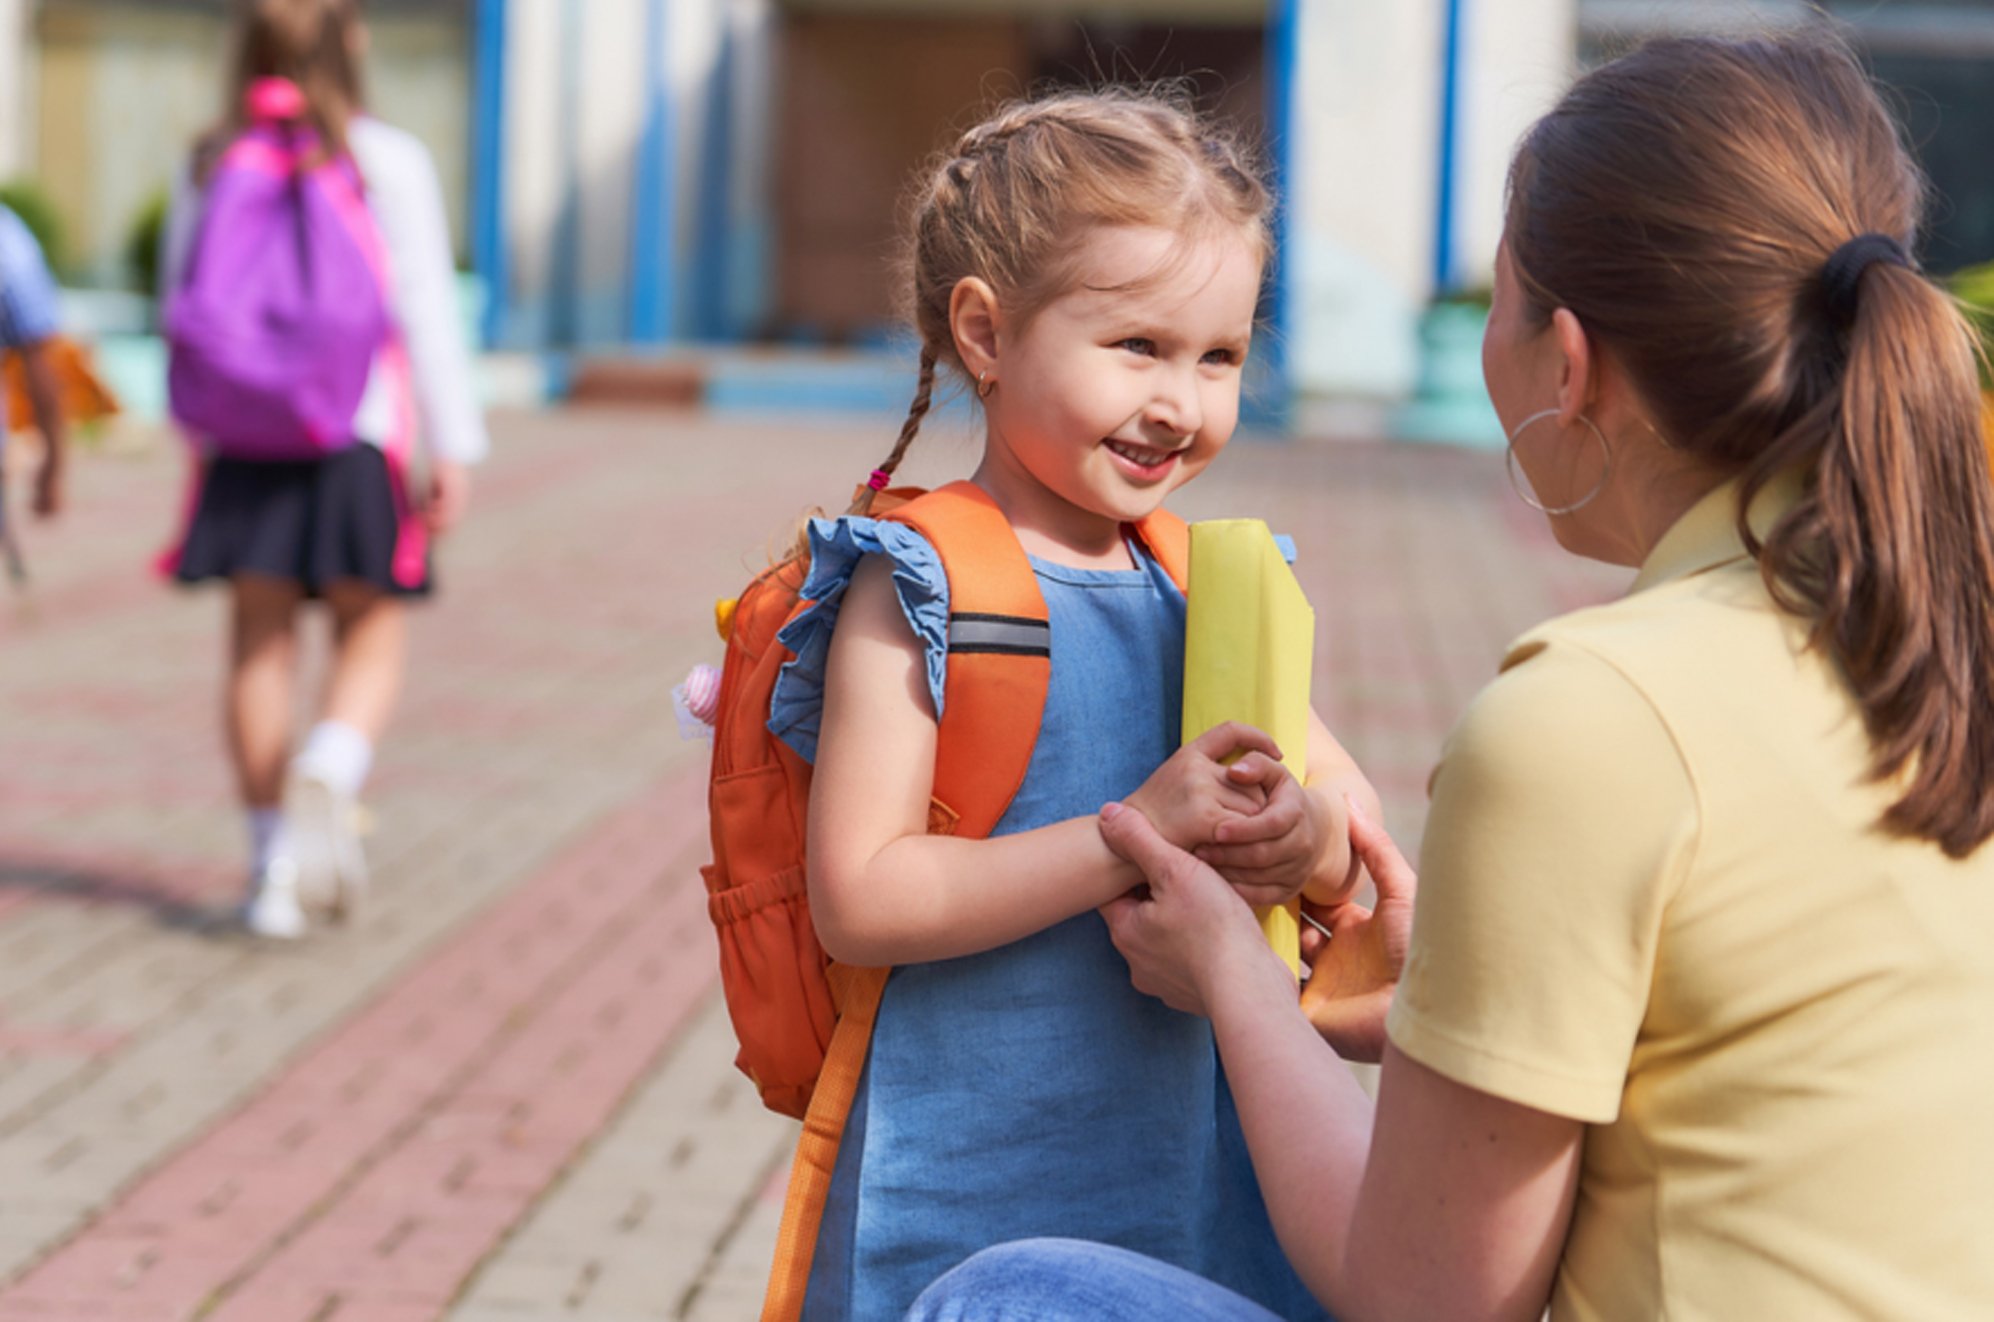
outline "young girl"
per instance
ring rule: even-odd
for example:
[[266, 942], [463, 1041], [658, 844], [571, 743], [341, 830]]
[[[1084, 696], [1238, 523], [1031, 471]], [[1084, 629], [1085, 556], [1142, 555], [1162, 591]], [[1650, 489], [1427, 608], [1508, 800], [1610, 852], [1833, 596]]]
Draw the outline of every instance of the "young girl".
[[1096, 910], [1142, 879], [1104, 844], [1095, 817], [1103, 801], [1126, 800], [1181, 846], [1197, 848], [1253, 901], [1343, 898], [1355, 881], [1342, 794], [1375, 798], [1319, 720], [1312, 730], [1304, 787], [1284, 771], [1264, 735], [1226, 726], [1178, 750], [1185, 601], [1131, 528], [1213, 460], [1232, 434], [1266, 252], [1268, 194], [1231, 141], [1181, 107], [1150, 96], [1101, 92], [1013, 105], [966, 135], [928, 181], [915, 218], [912, 261], [922, 380], [887, 473], [896, 466], [929, 403], [938, 365], [958, 371], [982, 400], [987, 442], [974, 480], [1004, 513], [1030, 558], [1051, 617], [1053, 672], [1027, 779], [988, 840], [926, 835], [945, 647], [930, 619], [948, 587], [933, 549], [909, 528], [855, 517], [812, 525], [811, 610], [783, 635], [804, 659], [775, 691], [773, 729], [815, 763], [807, 849], [812, 920], [831, 957], [856, 966], [894, 966], [843, 1140], [812, 1264], [805, 1319], [896, 1318], [930, 1280], [984, 1244], [1062, 1233], [1138, 1249], [1227, 1284], [1291, 1318], [1321, 1314], [1285, 1262], [1265, 1214], [1207, 1024], [1136, 992]]
[[[401, 686], [407, 641], [402, 601], [430, 591], [426, 558], [408, 555], [415, 533], [446, 531], [461, 517], [468, 497], [468, 470], [488, 449], [458, 322], [450, 242], [435, 167], [418, 140], [364, 115], [360, 81], [366, 38], [355, 0], [251, 0], [239, 21], [228, 114], [197, 146], [191, 170], [177, 182], [164, 240], [161, 286], [171, 294], [184, 279], [200, 222], [202, 185], [222, 152], [248, 124], [247, 92], [257, 80], [286, 79], [303, 93], [299, 123], [332, 154], [351, 154], [387, 253], [397, 339], [377, 356], [354, 427], [357, 443], [311, 463], [209, 458], [175, 573], [183, 583], [226, 578], [233, 593], [231, 664], [226, 697], [227, 738], [251, 825], [252, 857], [245, 924], [263, 937], [298, 937], [306, 931], [308, 903], [348, 909], [365, 886], [365, 867], [354, 831], [354, 804]], [[306, 599], [324, 599], [333, 614], [336, 650], [319, 717], [287, 774], [298, 609]], [[411, 409], [429, 450], [429, 499], [417, 510], [407, 487]]]

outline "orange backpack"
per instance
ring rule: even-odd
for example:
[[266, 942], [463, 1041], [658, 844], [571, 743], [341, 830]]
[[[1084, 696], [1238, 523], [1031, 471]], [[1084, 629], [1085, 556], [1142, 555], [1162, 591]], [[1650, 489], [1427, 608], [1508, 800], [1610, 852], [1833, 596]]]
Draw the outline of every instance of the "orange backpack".
[[[800, 1312], [825, 1197], [889, 969], [858, 969], [829, 960], [809, 921], [803, 844], [812, 767], [767, 728], [776, 676], [793, 655], [775, 637], [808, 603], [799, 598], [809, 562], [797, 556], [768, 570], [747, 586], [727, 623], [709, 795], [714, 862], [702, 870], [719, 939], [723, 989], [740, 1047], [736, 1063], [756, 1084], [768, 1108], [804, 1120], [788, 1191], [763, 1320], [795, 1318]], [[1051, 673], [1048, 613], [1027, 556], [995, 502], [969, 482], [957, 482], [925, 494], [912, 488], [882, 491], [873, 503], [879, 517], [914, 528], [936, 549], [949, 584], [949, 644], [928, 831], [980, 839], [990, 834], [1023, 782], [1037, 737]], [[1181, 588], [1187, 580], [1188, 538], [1184, 521], [1160, 509], [1136, 526], [1141, 541]]]

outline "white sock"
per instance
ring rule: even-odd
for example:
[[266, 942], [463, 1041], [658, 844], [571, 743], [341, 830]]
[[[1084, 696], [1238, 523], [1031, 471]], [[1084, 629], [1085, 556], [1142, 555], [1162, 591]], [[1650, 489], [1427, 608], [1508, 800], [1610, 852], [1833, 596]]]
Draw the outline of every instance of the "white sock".
[[253, 875], [262, 874], [275, 850], [275, 846], [283, 825], [282, 810], [274, 807], [250, 808], [248, 812], [252, 850], [251, 870]]
[[293, 761], [293, 769], [322, 781], [338, 793], [349, 798], [357, 796], [371, 766], [373, 751], [372, 743], [361, 731], [347, 723], [329, 720], [320, 722], [312, 728], [302, 750]]

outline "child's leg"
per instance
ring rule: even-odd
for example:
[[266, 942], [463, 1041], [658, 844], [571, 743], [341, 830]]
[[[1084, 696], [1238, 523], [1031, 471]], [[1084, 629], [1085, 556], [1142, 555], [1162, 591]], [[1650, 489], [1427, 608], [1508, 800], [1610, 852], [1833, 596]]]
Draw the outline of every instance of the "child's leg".
[[243, 801], [251, 811], [275, 809], [281, 798], [285, 766], [289, 751], [291, 698], [297, 648], [295, 622], [302, 591], [294, 581], [244, 572], [233, 577], [231, 663], [226, 692], [225, 715], [229, 745]]
[[350, 913], [368, 888], [368, 870], [358, 837], [355, 802], [372, 763], [374, 743], [385, 728], [402, 684], [406, 653], [406, 620], [402, 604], [368, 582], [342, 579], [328, 586], [325, 596], [334, 616], [334, 654], [319, 718], [293, 764], [286, 827], [305, 894], [341, 913]]
[[298, 584], [281, 578], [245, 573], [232, 578], [231, 660], [225, 703], [228, 740], [242, 796], [249, 813], [252, 844], [251, 886], [243, 916], [250, 930], [268, 937], [293, 938], [303, 935], [307, 924], [297, 898], [295, 866], [282, 854], [280, 800], [289, 745], [291, 698], [297, 648], [295, 622], [302, 592]]
[[328, 586], [325, 596], [335, 616], [335, 653], [321, 712], [320, 723], [335, 723], [349, 728], [372, 745], [384, 732], [402, 687], [407, 655], [407, 621], [403, 604], [373, 585], [359, 580], [340, 580]]

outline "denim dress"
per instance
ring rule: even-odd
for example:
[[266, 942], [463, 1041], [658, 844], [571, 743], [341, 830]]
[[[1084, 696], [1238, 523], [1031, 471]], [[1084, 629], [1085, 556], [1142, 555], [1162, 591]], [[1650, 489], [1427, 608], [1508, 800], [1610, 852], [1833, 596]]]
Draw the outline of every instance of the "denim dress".
[[[837, 1159], [802, 1312], [805, 1322], [871, 1322], [899, 1318], [926, 1285], [980, 1248], [1024, 1237], [1061, 1236], [1113, 1244], [1171, 1263], [1232, 1288], [1289, 1319], [1326, 1317], [1285, 1261], [1263, 1204], [1208, 1022], [1136, 991], [1099, 913], [1088, 911], [1026, 938], [980, 954], [895, 968], [886, 986], [869, 1053]], [[1052, 675], [1040, 734], [1022, 787], [992, 834], [1004, 835], [1085, 816], [1137, 789], [1179, 745], [1185, 601], [1166, 573], [1138, 549], [1134, 571], [1083, 570], [1032, 559], [1052, 624]], [[823, 665], [843, 588], [862, 554], [888, 554], [903, 609], [928, 652], [930, 687], [941, 711], [948, 584], [927, 542], [903, 526], [849, 518], [813, 526], [813, 572], [803, 594], [820, 604], [791, 623], [782, 640], [799, 654], [772, 701], [771, 729], [813, 759]]]

